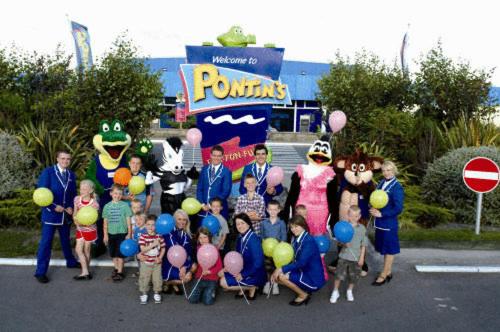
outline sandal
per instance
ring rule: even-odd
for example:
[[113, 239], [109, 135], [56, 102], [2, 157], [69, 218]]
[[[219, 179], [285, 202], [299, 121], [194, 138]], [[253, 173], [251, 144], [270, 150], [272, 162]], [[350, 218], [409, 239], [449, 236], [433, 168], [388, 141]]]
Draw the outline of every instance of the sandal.
[[123, 273], [116, 273], [116, 275], [111, 279], [115, 282], [119, 282], [123, 281], [123, 280], [125, 277]]

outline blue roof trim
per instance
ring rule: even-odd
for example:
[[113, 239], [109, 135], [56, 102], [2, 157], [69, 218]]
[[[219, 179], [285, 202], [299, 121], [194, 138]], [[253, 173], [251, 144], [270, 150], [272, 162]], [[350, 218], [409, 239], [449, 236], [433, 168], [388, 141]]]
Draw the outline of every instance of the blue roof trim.
[[[280, 77], [282, 82], [288, 85], [292, 100], [302, 100], [311, 101], [316, 100], [316, 96], [319, 91], [317, 81], [324, 75], [330, 72], [330, 64], [326, 63], [321, 63], [298, 61], [292, 61], [284, 60], [282, 66]], [[145, 59], [145, 63], [150, 66], [151, 71], [156, 72], [161, 70], [161, 78], [164, 88], [165, 97], [175, 97], [177, 93], [182, 91], [183, 89], [179, 74], [180, 64], [186, 63], [186, 59], [181, 57], [175, 57], [173, 58], [153, 58]], [[490, 102], [495, 105], [500, 105], [500, 87], [492, 87], [490, 91]]]

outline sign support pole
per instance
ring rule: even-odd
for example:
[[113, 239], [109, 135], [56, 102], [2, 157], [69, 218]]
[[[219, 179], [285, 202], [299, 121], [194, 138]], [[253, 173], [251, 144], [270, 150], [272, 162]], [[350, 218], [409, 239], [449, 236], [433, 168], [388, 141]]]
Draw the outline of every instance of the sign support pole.
[[482, 202], [483, 193], [478, 193], [477, 196], [476, 219], [475, 230], [475, 234], [478, 235], [480, 234], [480, 222], [481, 218]]

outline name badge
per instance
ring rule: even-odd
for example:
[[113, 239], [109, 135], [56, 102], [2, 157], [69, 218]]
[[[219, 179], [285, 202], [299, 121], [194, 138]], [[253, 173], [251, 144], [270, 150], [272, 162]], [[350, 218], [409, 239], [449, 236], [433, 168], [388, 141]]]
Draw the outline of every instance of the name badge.
[[108, 178], [114, 178], [115, 172], [108, 172]]

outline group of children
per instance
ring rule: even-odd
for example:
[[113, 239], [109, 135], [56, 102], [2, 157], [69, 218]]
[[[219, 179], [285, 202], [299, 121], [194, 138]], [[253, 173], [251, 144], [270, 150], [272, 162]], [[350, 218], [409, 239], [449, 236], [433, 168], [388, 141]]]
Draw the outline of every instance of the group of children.
[[[179, 283], [171, 282], [165, 287], [166, 282], [162, 276], [162, 265], [166, 258], [166, 251], [174, 243], [166, 243], [167, 238], [156, 233], [155, 227], [157, 216], [145, 214], [142, 201], [134, 198], [129, 202], [122, 200], [125, 189], [118, 185], [111, 187], [111, 201], [103, 207], [102, 213], [104, 233], [104, 242], [108, 247], [114, 266], [111, 278], [116, 282], [124, 280], [124, 257], [120, 251], [120, 244], [126, 239], [135, 239], [139, 246], [139, 252], [136, 256], [139, 268], [139, 278], [140, 304], [148, 303], [148, 292], [152, 283], [154, 293], [153, 298], [155, 303], [161, 303], [161, 292], [167, 290], [171, 284], [176, 292], [182, 294], [178, 287]], [[214, 303], [218, 281], [222, 267], [222, 258], [228, 250], [227, 239], [229, 228], [227, 221], [221, 214], [223, 203], [219, 198], [212, 198], [209, 205], [209, 213], [216, 217], [221, 226], [217, 234], [211, 234], [207, 228], [200, 227], [195, 236], [196, 246], [194, 252], [188, 254], [193, 261], [187, 268], [179, 270], [181, 276], [176, 277], [183, 281], [189, 281], [194, 277], [196, 284], [190, 294], [185, 295], [191, 303], [203, 302], [206, 306]], [[239, 197], [235, 209], [235, 214], [246, 213], [251, 219], [254, 232], [262, 238], [274, 238], [279, 241], [287, 241], [288, 231], [285, 222], [279, 218], [280, 204], [275, 200], [270, 200], [266, 207], [262, 196], [256, 193], [256, 178], [251, 174], [246, 174], [244, 184], [247, 192]], [[339, 298], [339, 288], [341, 281], [348, 280], [347, 301], [354, 301], [352, 289], [359, 278], [365, 255], [366, 239], [366, 228], [358, 222], [361, 216], [360, 208], [352, 205], [349, 210], [349, 221], [355, 229], [353, 240], [349, 243], [342, 245], [335, 275], [334, 288], [329, 302], [336, 303]], [[91, 243], [97, 239], [96, 225], [82, 226], [75, 217], [76, 232], [76, 249], [81, 265], [81, 273], [73, 278], [77, 280], [89, 280], [93, 277], [89, 270]], [[99, 209], [98, 199], [94, 193], [94, 183], [84, 179], [80, 184], [80, 195], [75, 198], [75, 216], [80, 208], [87, 205]], [[196, 260], [196, 253], [202, 244], [213, 243], [220, 253], [214, 266], [207, 270], [202, 270]], [[264, 294], [279, 295], [278, 283], [271, 285], [268, 281], [263, 288]], [[276, 267], [269, 257], [265, 263], [269, 277]], [[299, 204], [294, 210], [305, 218], [307, 213], [305, 206]], [[189, 224], [183, 228], [189, 231]], [[184, 278], [189, 272], [190, 278]], [[186, 236], [191, 239], [189, 232]]]

